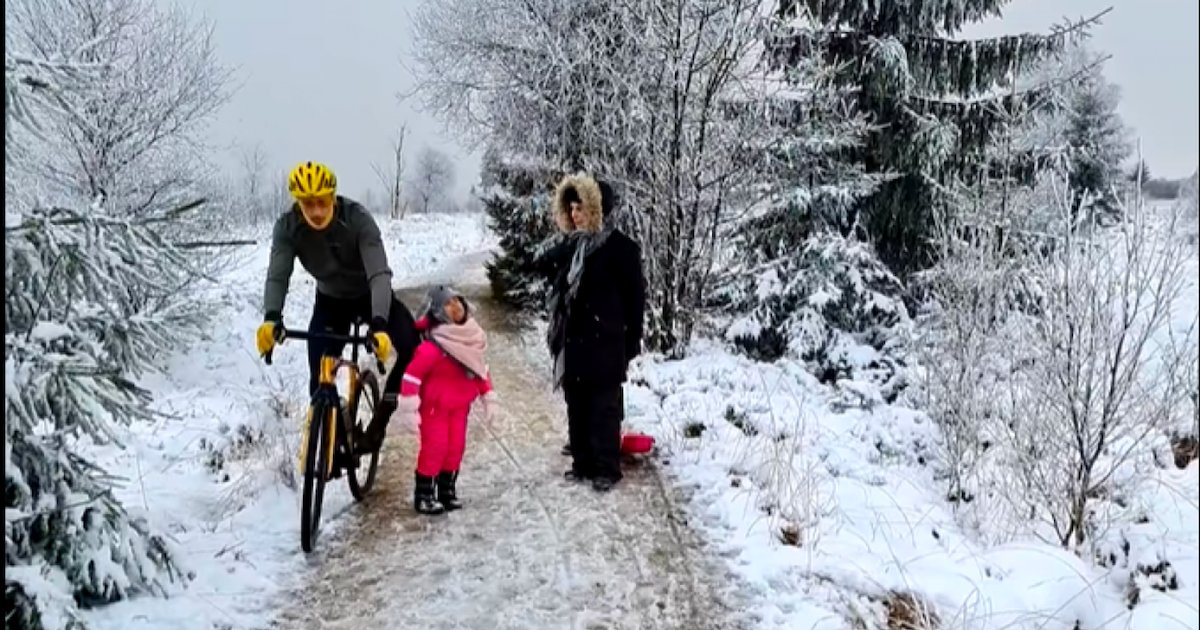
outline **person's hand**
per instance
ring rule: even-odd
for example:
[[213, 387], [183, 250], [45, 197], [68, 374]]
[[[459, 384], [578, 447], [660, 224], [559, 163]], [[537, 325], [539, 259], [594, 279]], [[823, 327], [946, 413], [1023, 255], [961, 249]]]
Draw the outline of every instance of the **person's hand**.
[[420, 405], [419, 397], [415, 396], [403, 396], [399, 398], [397, 407], [392, 419], [393, 422], [398, 421], [411, 432], [415, 433], [419, 431], [420, 425], [419, 405]]
[[284, 327], [280, 318], [268, 317], [257, 329], [255, 338], [256, 344], [256, 348], [260, 356], [264, 356], [273, 349], [277, 342], [282, 338]]
[[494, 427], [498, 424], [498, 414], [500, 403], [494, 389], [483, 396], [482, 400], [485, 422]]
[[370, 329], [372, 334], [372, 350], [376, 357], [381, 362], [386, 362], [392, 351], [392, 343], [389, 336], [386, 331], [387, 322], [382, 318], [373, 318]]

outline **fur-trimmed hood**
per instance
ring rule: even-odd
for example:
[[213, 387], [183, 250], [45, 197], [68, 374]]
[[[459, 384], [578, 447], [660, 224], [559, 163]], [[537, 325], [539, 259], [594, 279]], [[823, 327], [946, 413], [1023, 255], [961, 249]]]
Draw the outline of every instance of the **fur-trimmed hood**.
[[[565, 177], [557, 186], [554, 197], [553, 210], [554, 219], [559, 229], [566, 234], [577, 228], [584, 231], [597, 232], [602, 229], [606, 212], [611, 206], [612, 199], [605, 199], [602, 190], [602, 185], [589, 175], [581, 173]], [[570, 201], [576, 196], [581, 203], [585, 217], [584, 224], [575, 226], [571, 216]]]

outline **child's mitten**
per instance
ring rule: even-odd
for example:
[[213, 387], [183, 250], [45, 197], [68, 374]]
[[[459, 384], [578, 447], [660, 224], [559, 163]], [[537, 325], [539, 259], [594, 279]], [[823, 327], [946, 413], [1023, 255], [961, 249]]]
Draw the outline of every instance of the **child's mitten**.
[[498, 420], [499, 400], [494, 390], [484, 395], [482, 399], [484, 414], [484, 418], [487, 423], [494, 426], [498, 424]]
[[420, 425], [419, 406], [420, 402], [418, 396], [400, 396], [397, 407], [393, 417], [393, 421], [398, 421], [411, 432], [418, 432]]

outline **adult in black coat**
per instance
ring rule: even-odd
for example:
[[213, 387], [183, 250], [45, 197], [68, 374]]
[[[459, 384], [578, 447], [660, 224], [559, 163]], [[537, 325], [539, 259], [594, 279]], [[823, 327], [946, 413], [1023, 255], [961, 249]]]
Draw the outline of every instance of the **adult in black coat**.
[[564, 474], [570, 480], [591, 480], [594, 488], [605, 492], [621, 479], [620, 460], [621, 423], [624, 417], [623, 387], [629, 362], [641, 352], [645, 303], [645, 282], [642, 270], [640, 246], [611, 224], [617, 200], [610, 186], [582, 173], [564, 178], [555, 191], [553, 217], [561, 232], [544, 247], [538, 264], [550, 281], [549, 303], [550, 321], [546, 339], [554, 361], [554, 386], [563, 390], [568, 409], [568, 429], [572, 468]]

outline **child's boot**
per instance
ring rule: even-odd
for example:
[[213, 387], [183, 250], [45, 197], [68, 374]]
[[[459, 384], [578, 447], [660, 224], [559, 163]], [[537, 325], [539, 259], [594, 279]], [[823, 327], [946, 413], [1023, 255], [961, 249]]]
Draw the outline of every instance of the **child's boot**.
[[416, 473], [414, 485], [414, 510], [420, 514], [435, 515], [443, 513], [445, 510], [444, 506], [436, 499], [435, 494], [434, 478]]
[[446, 511], [451, 511], [460, 509], [463, 507], [456, 494], [456, 483], [458, 471], [442, 471], [437, 478], [437, 499], [442, 505]]

